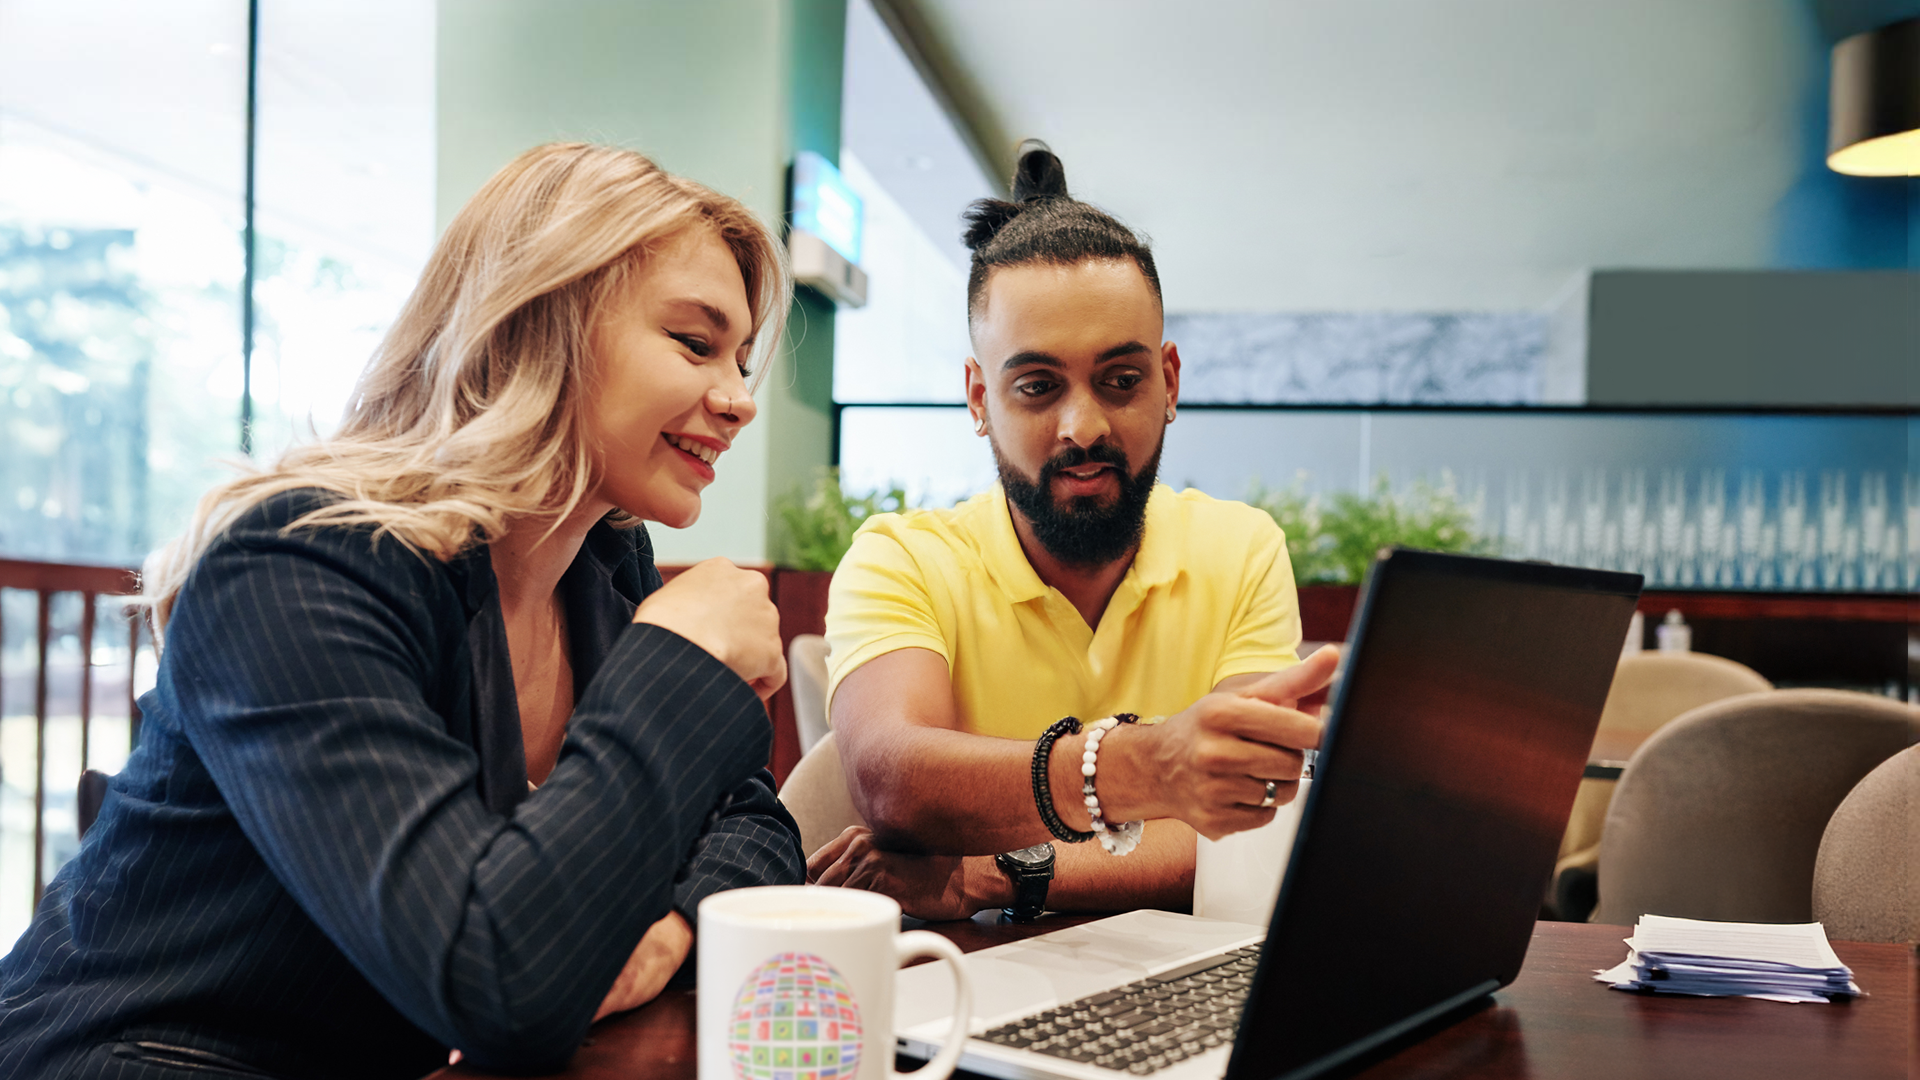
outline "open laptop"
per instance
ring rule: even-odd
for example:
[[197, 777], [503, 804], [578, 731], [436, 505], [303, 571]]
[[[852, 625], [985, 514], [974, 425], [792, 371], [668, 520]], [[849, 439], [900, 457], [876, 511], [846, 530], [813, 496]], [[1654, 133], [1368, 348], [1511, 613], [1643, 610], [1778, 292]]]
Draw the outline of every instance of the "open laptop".
[[[1449, 1017], [1512, 981], [1519, 972], [1640, 588], [1640, 575], [1395, 549], [1377, 559], [1363, 590], [1286, 874], [1268, 928], [1158, 912], [1134, 912], [969, 955], [977, 1017], [961, 1068], [1009, 1080], [1113, 1080], [1144, 1075], [1166, 1080], [1301, 1080], [1331, 1072], [1420, 1027]], [[903, 1054], [930, 1058], [946, 1033], [953, 1006], [949, 975], [931, 963], [900, 972], [895, 1024]]]

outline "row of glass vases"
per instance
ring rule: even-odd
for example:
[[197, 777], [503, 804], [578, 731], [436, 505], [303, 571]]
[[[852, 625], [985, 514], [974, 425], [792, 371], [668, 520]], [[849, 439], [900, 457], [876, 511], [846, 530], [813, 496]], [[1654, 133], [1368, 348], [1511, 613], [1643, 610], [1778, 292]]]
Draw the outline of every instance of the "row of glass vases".
[[1461, 492], [1462, 501], [1478, 515], [1483, 531], [1500, 538], [1503, 555], [1643, 573], [1649, 587], [1811, 591], [1911, 592], [1920, 586], [1920, 476], [1825, 469], [1810, 478], [1806, 471], [1743, 471], [1730, 480], [1726, 469], [1699, 469], [1555, 471], [1538, 477], [1516, 472], [1505, 477], [1501, 513], [1492, 519], [1484, 482]]

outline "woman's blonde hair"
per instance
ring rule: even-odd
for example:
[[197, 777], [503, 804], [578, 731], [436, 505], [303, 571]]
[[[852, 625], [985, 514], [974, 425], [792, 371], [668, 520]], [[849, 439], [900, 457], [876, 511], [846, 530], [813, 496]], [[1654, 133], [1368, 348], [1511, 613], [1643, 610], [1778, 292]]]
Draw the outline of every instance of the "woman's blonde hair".
[[[246, 509], [280, 492], [312, 486], [343, 496], [292, 525], [371, 524], [417, 550], [445, 560], [502, 535], [509, 515], [561, 519], [597, 485], [582, 407], [592, 374], [590, 338], [597, 312], [664, 242], [704, 223], [731, 249], [743, 276], [752, 317], [754, 367], [764, 374], [786, 317], [793, 287], [779, 245], [769, 229], [737, 200], [667, 173], [639, 153], [593, 144], [549, 144], [522, 153], [488, 181], [455, 217], [435, 247], [418, 284], [361, 376], [336, 435], [288, 450], [274, 465], [218, 486], [201, 499], [185, 534], [147, 560], [144, 596], [159, 632], [188, 574], [214, 540]], [[617, 511], [609, 519], [625, 527], [637, 521]]]

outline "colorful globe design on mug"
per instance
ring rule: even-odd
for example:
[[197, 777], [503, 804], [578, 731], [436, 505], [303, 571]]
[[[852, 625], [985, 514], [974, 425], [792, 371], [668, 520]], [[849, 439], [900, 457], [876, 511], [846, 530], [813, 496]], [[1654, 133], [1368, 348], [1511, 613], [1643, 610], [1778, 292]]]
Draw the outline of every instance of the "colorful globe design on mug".
[[776, 955], [750, 974], [743, 983], [733, 1005], [728, 1046], [738, 1080], [846, 1080], [857, 1073], [862, 1025], [858, 1005], [843, 977], [821, 957], [809, 953], [791, 952]]

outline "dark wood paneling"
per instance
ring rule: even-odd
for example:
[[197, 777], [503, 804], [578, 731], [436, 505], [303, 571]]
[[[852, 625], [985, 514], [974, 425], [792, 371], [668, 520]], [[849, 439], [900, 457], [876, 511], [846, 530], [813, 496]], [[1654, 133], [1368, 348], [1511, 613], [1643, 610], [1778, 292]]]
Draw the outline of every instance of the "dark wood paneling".
[[1777, 684], [1850, 685], [1873, 689], [1909, 681], [1908, 638], [1920, 631], [1920, 600], [1902, 595], [1797, 594], [1656, 591], [1643, 594], [1639, 607], [1646, 621], [1646, 648], [1657, 647], [1655, 629], [1668, 611], [1679, 609], [1692, 627], [1692, 649], [1744, 663]]
[[1642, 594], [1638, 609], [1651, 616], [1663, 616], [1667, 610], [1680, 609], [1690, 622], [1699, 619], [1787, 619], [1836, 622], [1920, 623], [1920, 599], [1898, 594], [1840, 594], [1682, 591], [1649, 591]]
[[1297, 593], [1302, 622], [1303, 639], [1307, 641], [1340, 642], [1345, 641], [1357, 599], [1359, 586], [1347, 585], [1311, 585], [1298, 587]]
[[[1646, 648], [1655, 647], [1654, 628], [1669, 610], [1680, 610], [1692, 628], [1693, 649], [1744, 663], [1778, 684], [1850, 685], [1875, 688], [1909, 681], [1908, 639], [1920, 635], [1920, 598], [1896, 594], [1829, 594], [1681, 591], [1645, 592], [1638, 606], [1645, 616]], [[1355, 586], [1314, 585], [1299, 588], [1304, 637], [1309, 640], [1344, 641], [1358, 592]]]

